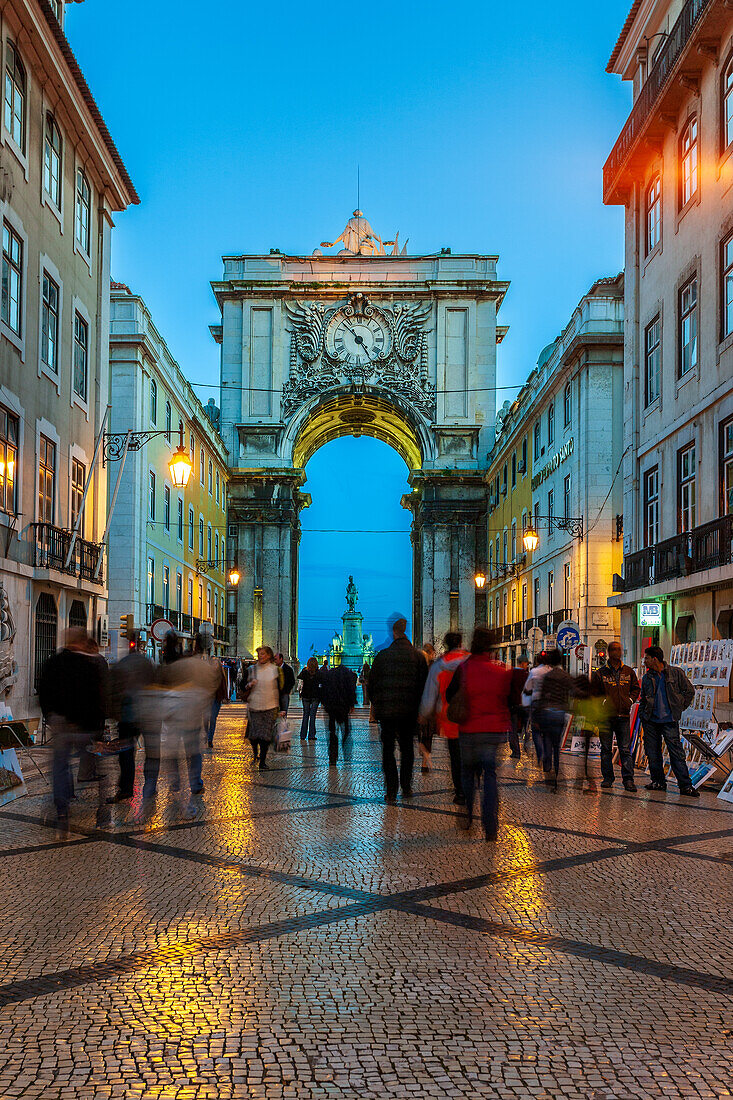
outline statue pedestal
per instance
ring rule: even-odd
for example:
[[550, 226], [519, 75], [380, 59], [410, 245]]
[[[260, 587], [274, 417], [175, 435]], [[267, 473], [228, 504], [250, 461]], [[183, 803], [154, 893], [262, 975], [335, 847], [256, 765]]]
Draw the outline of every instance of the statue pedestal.
[[347, 611], [342, 615], [343, 629], [343, 646], [341, 663], [357, 673], [362, 666], [364, 658], [363, 653], [363, 615], [357, 611]]

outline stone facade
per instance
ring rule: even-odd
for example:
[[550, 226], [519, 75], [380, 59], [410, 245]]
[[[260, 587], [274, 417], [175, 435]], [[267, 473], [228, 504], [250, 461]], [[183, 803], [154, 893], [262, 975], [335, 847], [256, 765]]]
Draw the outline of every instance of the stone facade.
[[496, 257], [449, 254], [413, 256], [385, 248], [357, 211], [340, 239], [353, 245], [334, 254], [225, 256], [223, 280], [212, 283], [223, 321], [211, 331], [221, 345], [222, 435], [231, 455], [230, 523], [237, 532], [237, 552], [242, 575], [237, 597], [239, 639], [249, 650], [264, 641], [296, 657], [299, 512], [310, 500], [302, 490], [308, 458], [328, 440], [347, 434], [369, 434], [392, 445], [408, 462], [412, 491], [403, 501], [413, 514], [414, 577], [413, 631], [416, 641], [438, 639], [452, 625], [472, 626], [477, 615], [472, 573], [485, 548], [485, 454], [493, 440], [496, 345], [504, 334], [495, 317], [508, 286], [497, 278]]
[[[623, 643], [630, 658], [637, 660], [650, 637], [668, 650], [674, 642], [733, 635], [733, 390], [733, 10], [717, 0], [688, 0], [686, 4], [634, 5], [607, 69], [633, 83], [635, 106], [604, 168], [604, 201], [625, 206], [626, 320], [624, 355], [624, 576], [611, 604], [621, 610]], [[639, 604], [650, 601], [662, 604], [662, 628], [654, 630], [638, 625]]]
[[44, 660], [57, 647], [68, 625], [85, 626], [105, 642], [107, 615], [106, 565], [100, 546], [106, 523], [106, 477], [96, 445], [105, 424], [109, 399], [108, 367], [109, 275], [112, 216], [139, 200], [61, 28], [62, 6], [23, 0], [4, 8], [0, 20], [4, 102], [0, 123], [0, 215], [3, 231], [3, 279], [0, 332], [0, 714], [6, 704], [19, 720], [39, 714], [35, 682]]

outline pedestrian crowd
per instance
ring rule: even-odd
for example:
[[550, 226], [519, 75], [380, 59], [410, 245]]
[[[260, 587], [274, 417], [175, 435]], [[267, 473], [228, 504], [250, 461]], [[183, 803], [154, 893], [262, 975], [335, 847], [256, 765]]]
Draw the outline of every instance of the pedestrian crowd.
[[[446, 740], [459, 827], [472, 829], [476, 788], [481, 786], [481, 820], [486, 841], [497, 839], [499, 805], [496, 765], [506, 743], [517, 760], [532, 742], [547, 784], [556, 791], [562, 751], [570, 730], [578, 740], [587, 775], [589, 741], [595, 735], [600, 741], [601, 787], [614, 786], [614, 737], [624, 789], [635, 793], [630, 717], [637, 702], [650, 774], [649, 791], [666, 790], [663, 743], [682, 797], [699, 797], [690, 780], [678, 720], [694, 698], [694, 689], [682, 669], [666, 663], [661, 648], [650, 646], [644, 654], [645, 672], [641, 680], [623, 660], [620, 643], [609, 644], [607, 661], [590, 676], [570, 677], [558, 649], [541, 653], [531, 669], [525, 657], [512, 669], [498, 660], [490, 631], [477, 627], [469, 650], [463, 649], [461, 633], [449, 631], [439, 656], [430, 644], [418, 650], [407, 637], [407, 618], [395, 613], [388, 622], [392, 639], [357, 673], [342, 664], [330, 668], [311, 657], [297, 675], [282, 654], [260, 645], [254, 661], [226, 665], [208, 653], [208, 637], [199, 635], [186, 655], [175, 632], [167, 634], [158, 666], [138, 646], [110, 668], [84, 630], [69, 630], [65, 646], [45, 663], [40, 682], [40, 704], [53, 740], [53, 793], [59, 829], [68, 829], [69, 804], [75, 793], [70, 761], [79, 754], [78, 782], [94, 779], [99, 783], [98, 825], [110, 821], [110, 805], [133, 797], [136, 743], [144, 744], [143, 803], [155, 799], [161, 768], [172, 791], [181, 790], [180, 759], [184, 758], [192, 798], [202, 793], [202, 744], [212, 750], [221, 703], [236, 695], [247, 704], [246, 736], [252, 746], [252, 763], [266, 771], [269, 748], [289, 749], [288, 709], [296, 683], [302, 704], [301, 741], [315, 740], [318, 706], [326, 711], [329, 765], [348, 752], [358, 684], [379, 728], [386, 803], [411, 798], [416, 742], [423, 772], [430, 772], [434, 737]], [[111, 760], [118, 759], [116, 791], [110, 791]]]

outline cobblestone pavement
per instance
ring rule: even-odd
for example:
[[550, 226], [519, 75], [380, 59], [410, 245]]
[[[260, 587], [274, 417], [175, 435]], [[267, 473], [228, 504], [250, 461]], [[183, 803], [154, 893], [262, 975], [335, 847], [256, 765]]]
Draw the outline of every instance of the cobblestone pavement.
[[406, 1097], [589, 1098], [730, 1097], [733, 1077], [733, 808], [708, 795], [683, 806], [676, 795], [627, 794], [622, 788], [588, 794], [564, 785], [553, 795], [528, 759], [502, 763], [502, 821], [498, 845], [457, 830], [444, 743], [437, 742], [430, 774], [416, 773], [413, 800], [384, 805], [376, 729], [358, 719], [346, 761], [329, 770], [322, 723], [317, 740], [270, 759], [270, 772], [254, 771], [243, 732], [243, 707], [222, 710], [215, 750], [204, 758], [205, 793], [192, 801], [161, 789], [153, 812], [145, 814], [139, 798], [114, 806], [111, 826], [95, 829], [95, 790], [81, 787], [65, 842], [46, 821], [48, 794], [39, 777], [31, 779], [29, 796], [0, 808], [0, 1097], [78, 1100], [102, 1098], [375, 1098]]

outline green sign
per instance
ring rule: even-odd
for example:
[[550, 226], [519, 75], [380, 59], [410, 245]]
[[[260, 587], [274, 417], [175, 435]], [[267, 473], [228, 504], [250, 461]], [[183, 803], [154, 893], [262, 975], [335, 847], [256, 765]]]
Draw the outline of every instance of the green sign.
[[657, 602], [644, 602], [637, 605], [638, 609], [638, 625], [648, 627], [660, 627], [663, 625], [662, 604]]

